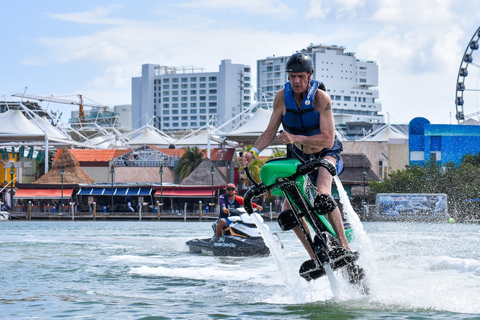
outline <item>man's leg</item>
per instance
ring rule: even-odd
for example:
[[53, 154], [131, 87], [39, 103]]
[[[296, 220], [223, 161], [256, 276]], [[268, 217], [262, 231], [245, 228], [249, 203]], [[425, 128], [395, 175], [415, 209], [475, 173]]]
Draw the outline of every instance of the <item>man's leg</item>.
[[223, 229], [227, 227], [227, 223], [225, 219], [223, 218], [219, 220], [217, 224], [215, 237], [218, 238], [223, 235]]
[[[344, 248], [350, 249], [346, 236], [344, 228], [343, 222], [338, 205], [332, 212], [328, 214], [328, 219], [334, 230], [341, 244]], [[331, 189], [333, 178], [329, 172], [324, 168], [320, 166], [317, 182], [317, 194], [327, 194], [331, 195]], [[323, 157], [336, 165], [336, 158], [329, 156]]]

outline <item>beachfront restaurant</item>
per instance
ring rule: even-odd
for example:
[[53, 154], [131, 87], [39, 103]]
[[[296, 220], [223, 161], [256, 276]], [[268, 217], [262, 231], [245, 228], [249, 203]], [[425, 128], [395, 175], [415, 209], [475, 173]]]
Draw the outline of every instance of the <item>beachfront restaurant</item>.
[[[90, 184], [81, 186], [76, 194], [79, 203], [78, 210], [80, 212], [91, 212], [93, 209], [93, 203], [95, 203], [97, 212], [139, 212], [141, 205], [142, 207], [142, 212], [153, 212], [153, 189], [151, 185], [123, 184], [117, 184], [112, 185], [102, 184]], [[113, 211], [112, 208], [112, 198], [113, 200]]]

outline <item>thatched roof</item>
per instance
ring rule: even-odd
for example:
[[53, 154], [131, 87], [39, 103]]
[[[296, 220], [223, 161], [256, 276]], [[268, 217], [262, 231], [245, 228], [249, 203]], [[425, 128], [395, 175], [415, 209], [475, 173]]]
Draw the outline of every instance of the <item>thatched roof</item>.
[[341, 156], [343, 160], [344, 164], [344, 171], [339, 177], [341, 181], [346, 183], [363, 184], [363, 171], [365, 167], [366, 176], [364, 180], [374, 180], [378, 181], [380, 180], [371, 168], [371, 163], [365, 154], [342, 153]]
[[199, 164], [197, 168], [193, 170], [191, 174], [180, 183], [180, 185], [199, 185], [197, 186], [204, 185], [202, 186], [208, 185], [212, 185], [212, 177], [211, 170], [212, 164], [214, 169], [213, 181], [213, 185], [217, 186], [222, 185], [227, 185], [226, 178], [218, 169], [208, 157]]
[[60, 154], [50, 170], [44, 175], [32, 183], [35, 184], [53, 184], [60, 185], [62, 178], [60, 172], [61, 164], [63, 164], [65, 172], [63, 175], [63, 181], [64, 185], [73, 184], [92, 183], [96, 181], [90, 177], [80, 166], [78, 161], [67, 148], [64, 148]]

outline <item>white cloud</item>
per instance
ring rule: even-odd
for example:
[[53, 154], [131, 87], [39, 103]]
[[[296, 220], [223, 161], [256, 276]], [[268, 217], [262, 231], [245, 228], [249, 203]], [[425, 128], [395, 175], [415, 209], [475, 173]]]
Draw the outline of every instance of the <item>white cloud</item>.
[[280, 0], [248, 0], [236, 1], [214, 0], [200, 0], [198, 1], [192, 1], [180, 5], [181, 7], [200, 8], [203, 10], [207, 9], [218, 10], [231, 9], [232, 11], [241, 10], [249, 14], [260, 15], [268, 15], [275, 18], [281, 19], [290, 17], [294, 9], [285, 4]]
[[123, 21], [120, 19], [116, 19], [106, 18], [107, 15], [113, 11], [118, 8], [123, 8], [123, 5], [109, 5], [111, 6], [97, 8], [91, 11], [59, 14], [57, 13], [48, 13], [49, 16], [55, 19], [66, 21], [82, 23], [91, 24], [112, 24], [114, 25], [119, 24]]

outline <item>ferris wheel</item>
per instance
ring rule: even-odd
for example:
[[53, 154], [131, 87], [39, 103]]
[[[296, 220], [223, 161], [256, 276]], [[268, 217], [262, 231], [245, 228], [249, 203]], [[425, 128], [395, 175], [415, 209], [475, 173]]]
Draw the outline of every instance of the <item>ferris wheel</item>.
[[[456, 118], [458, 122], [480, 115], [480, 97], [476, 97], [480, 87], [480, 53], [475, 55], [478, 51], [479, 47], [480, 31], [480, 26], [472, 37], [466, 49], [462, 59], [458, 73], [456, 87]], [[464, 106], [465, 100], [469, 107], [469, 114], [465, 115]]]

